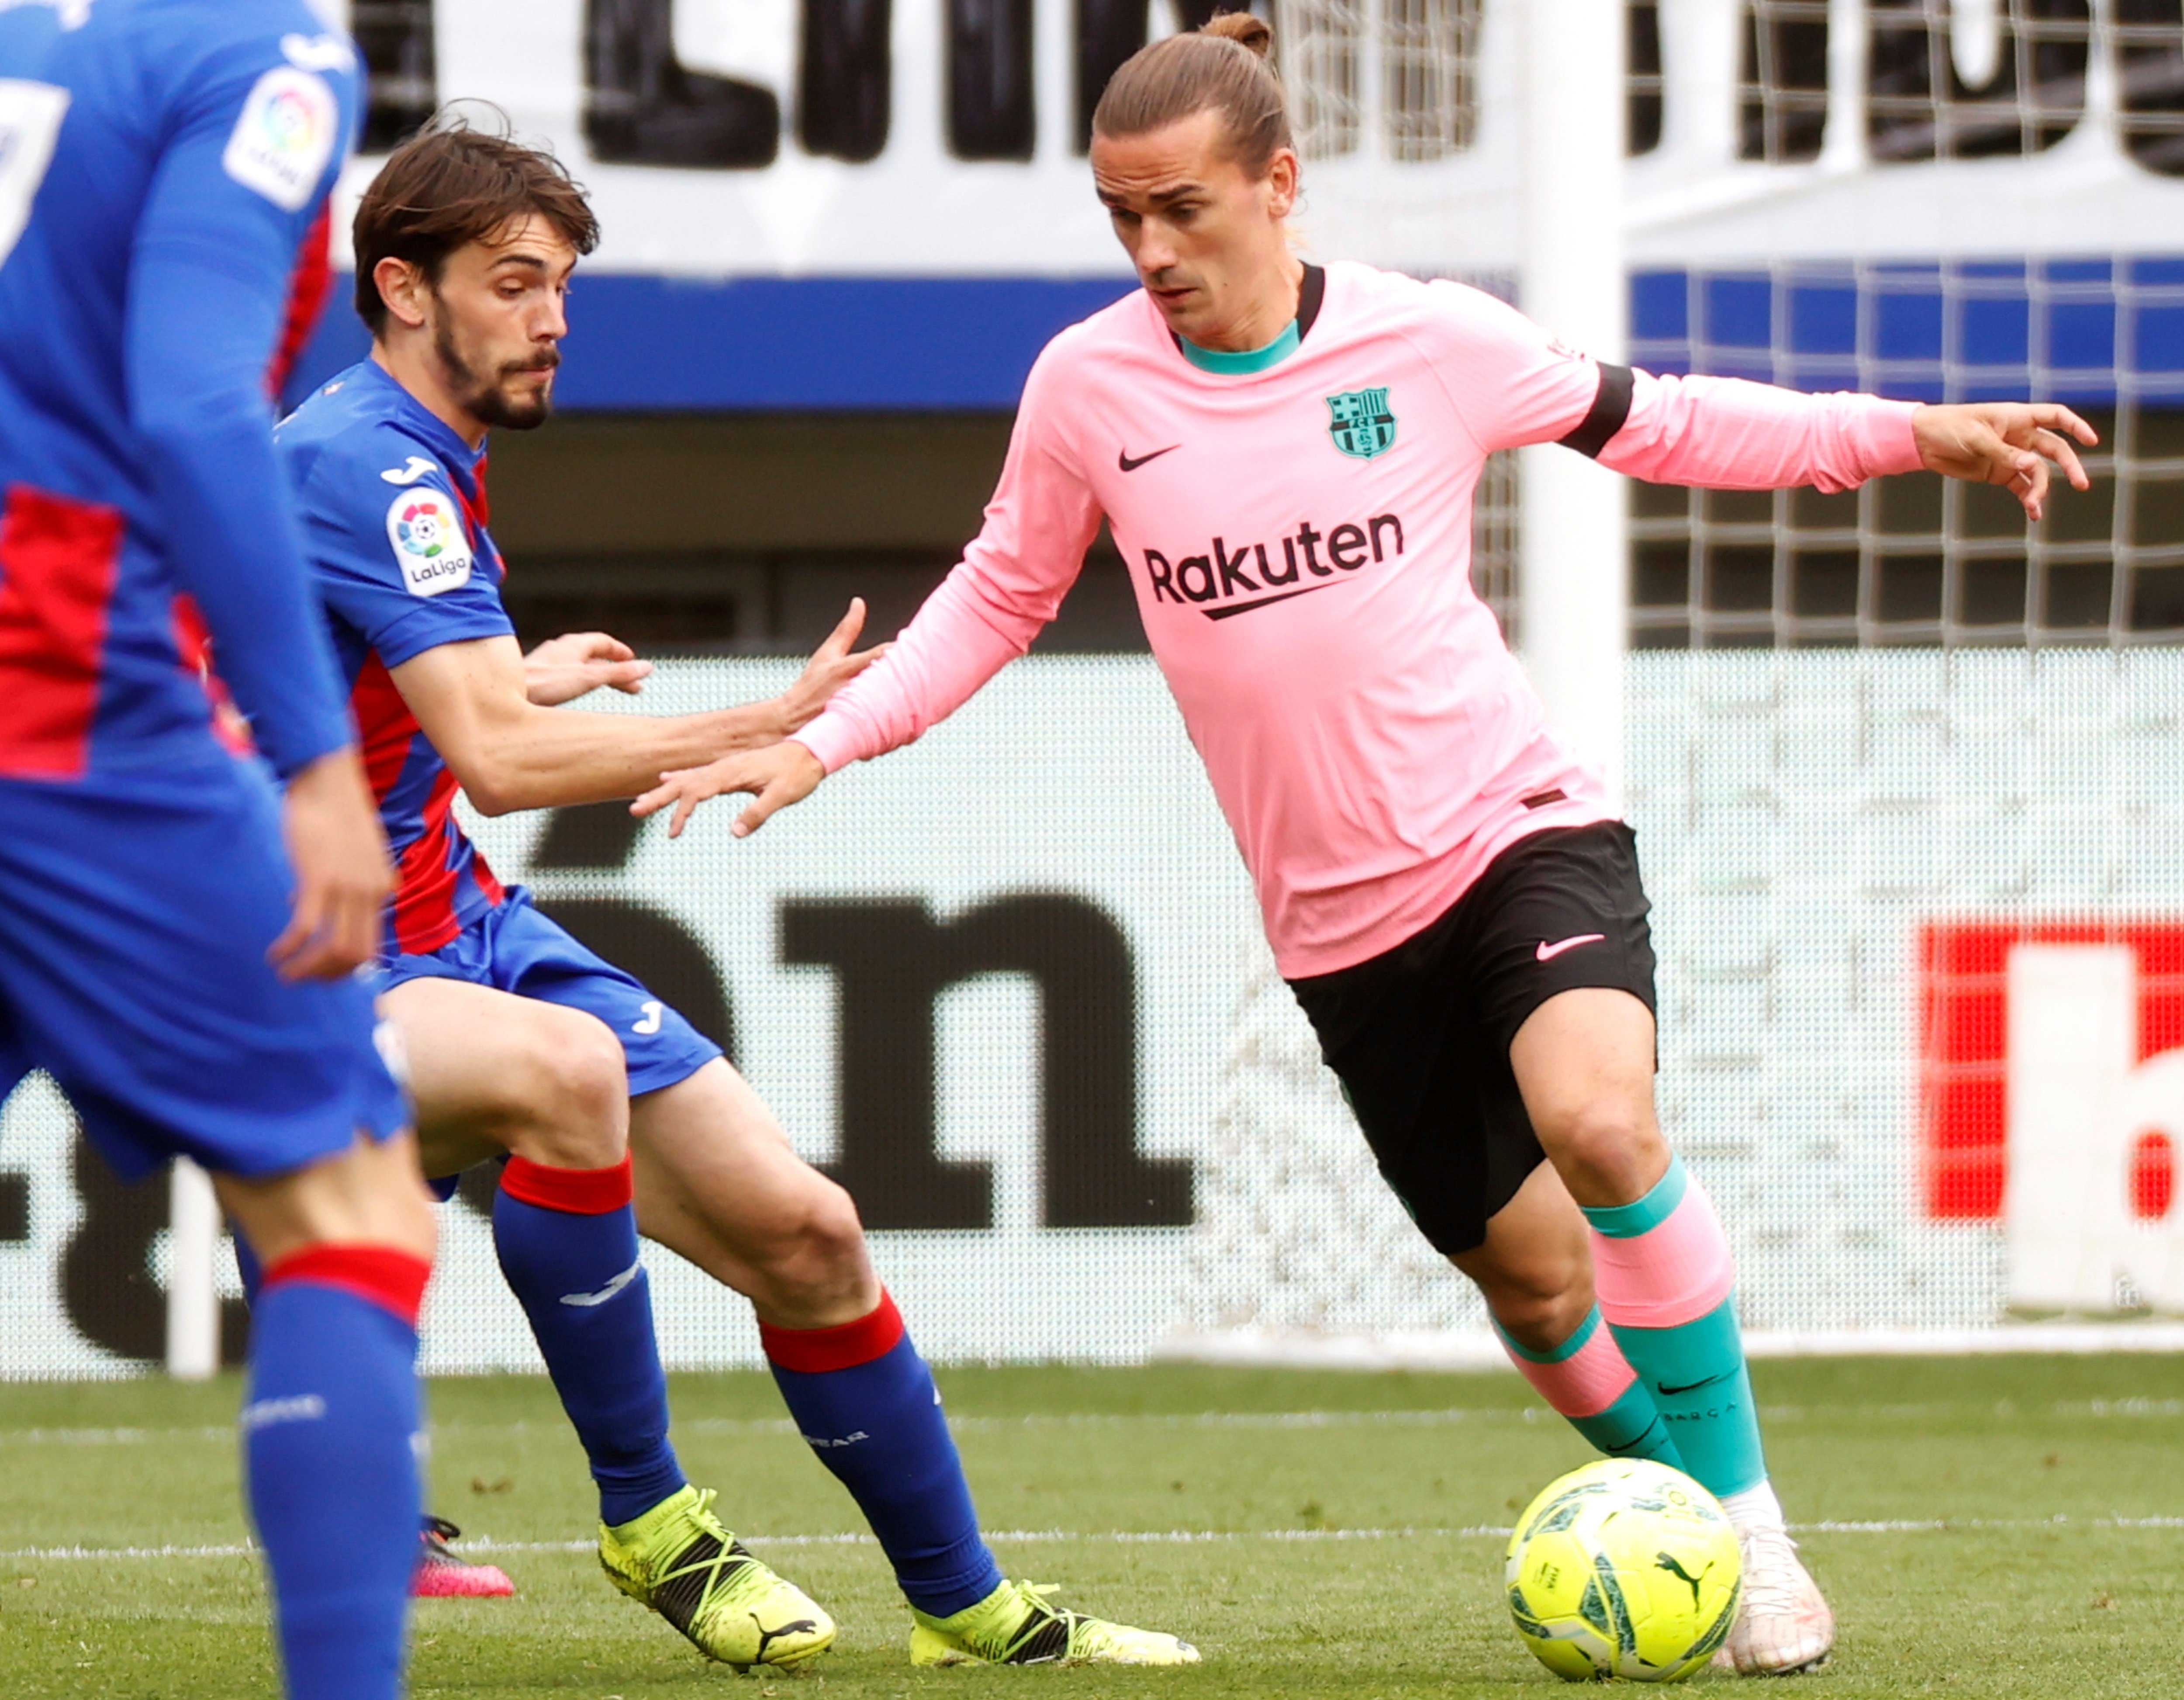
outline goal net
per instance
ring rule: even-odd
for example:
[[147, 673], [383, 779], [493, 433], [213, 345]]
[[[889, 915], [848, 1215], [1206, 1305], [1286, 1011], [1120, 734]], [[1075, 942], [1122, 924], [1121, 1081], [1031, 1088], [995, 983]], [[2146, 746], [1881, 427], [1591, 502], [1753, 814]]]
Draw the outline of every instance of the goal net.
[[[1654, 901], [1662, 1003], [1660, 1110], [1670, 1137], [1720, 1201], [1739, 1256], [1746, 1324], [1782, 1344], [1992, 1329], [2008, 1321], [2184, 1312], [2184, 1212], [2175, 1204], [2174, 1143], [2184, 1134], [2184, 18], [2175, 1], [1722, 0], [1718, 5], [1628, 5], [1625, 195], [1633, 364], [1926, 400], [2064, 400], [2100, 429], [2090, 495], [2062, 491], [2035, 527], [2003, 491], [1909, 476], [1838, 496], [1630, 488], [1625, 794]], [[1186, 1352], [1341, 1357], [1358, 1335], [1428, 1361], [1485, 1318], [1389, 1197], [1269, 961], [1260, 954], [1238, 1004], [1192, 1265]], [[1419, 126], [1402, 103], [1423, 91], [1468, 109], [1429, 133], [1468, 138], [1471, 202], [1515, 204], [1501, 232], [1526, 215], [1517, 164], [1496, 153], [1513, 69], [1495, 54], [1514, 6], [1429, 8], [1439, 75], [1412, 75], [1422, 9], [1395, 0], [1288, 0], [1289, 75], [1308, 84], [1306, 149], [1346, 159], [1376, 148], [1393, 181]], [[1505, 563], [1521, 549], [1482, 513], [1481, 580], [1520, 641], [1569, 611], [1520, 600]]]

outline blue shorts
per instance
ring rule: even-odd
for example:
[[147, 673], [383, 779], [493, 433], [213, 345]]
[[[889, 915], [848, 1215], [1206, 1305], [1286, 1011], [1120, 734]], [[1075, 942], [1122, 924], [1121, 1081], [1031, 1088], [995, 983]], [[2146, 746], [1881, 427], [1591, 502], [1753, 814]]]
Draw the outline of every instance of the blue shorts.
[[585, 1012], [599, 1018], [615, 1034], [624, 1051], [630, 1095], [633, 1097], [674, 1085], [723, 1052], [632, 976], [602, 959], [536, 908], [526, 889], [512, 885], [500, 905], [476, 917], [451, 943], [431, 953], [398, 956], [382, 961], [369, 978], [371, 989], [381, 995], [413, 979], [436, 978], [454, 979]]
[[381, 1139], [408, 1124], [408, 1105], [376, 1047], [370, 994], [358, 980], [285, 984], [265, 961], [265, 951], [287, 922], [293, 879], [281, 845], [278, 798], [268, 774], [209, 746], [203, 764], [60, 783], [0, 778], [0, 1098], [34, 1067], [47, 1070], [75, 1106], [92, 1140], [124, 1179], [136, 1179], [179, 1152], [214, 1170], [254, 1177], [292, 1172], [347, 1148], [359, 1129]]

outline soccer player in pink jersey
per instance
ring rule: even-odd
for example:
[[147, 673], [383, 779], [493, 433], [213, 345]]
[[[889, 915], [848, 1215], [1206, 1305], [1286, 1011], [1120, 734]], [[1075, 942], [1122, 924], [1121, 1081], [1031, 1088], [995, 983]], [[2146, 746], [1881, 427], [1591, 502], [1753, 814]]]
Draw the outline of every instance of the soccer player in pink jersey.
[[1300, 173], [1265, 24], [1238, 14], [1145, 48], [1117, 72], [1095, 113], [1091, 160], [1098, 192], [1145, 287], [1051, 341], [1028, 378], [1000, 483], [966, 557], [880, 661], [788, 741], [664, 778], [636, 811], [676, 805], [673, 830], [708, 796], [756, 793], [733, 829], [744, 836], [843, 766], [907, 744], [962, 704], [1054, 616], [1104, 516], [1128, 564], [1147, 633], [1256, 883], [1271, 945], [1388, 1179], [1428, 1239], [1479, 1285], [1516, 1367], [1602, 1452], [1675, 1463], [1722, 1498], [1741, 1536], [1747, 1586], [1720, 1659], [1747, 1675], [1812, 1669], [1832, 1649], [1832, 1614], [1797, 1557], [1769, 1480], [1734, 1305], [1731, 1252], [1710, 1201], [1666, 1144], [1654, 1116], [1655, 967], [1634, 844], [1594, 772], [1557, 734], [1468, 579], [1474, 489], [1492, 451], [1557, 441], [1634, 477], [1710, 488], [1839, 489], [1919, 468], [2008, 487], [2037, 518], [2054, 465], [2086, 488], [2068, 435], [2092, 444], [2092, 429], [2059, 405], [1925, 406], [1599, 365], [1483, 293], [1346, 264], [1302, 265], [1287, 237]]

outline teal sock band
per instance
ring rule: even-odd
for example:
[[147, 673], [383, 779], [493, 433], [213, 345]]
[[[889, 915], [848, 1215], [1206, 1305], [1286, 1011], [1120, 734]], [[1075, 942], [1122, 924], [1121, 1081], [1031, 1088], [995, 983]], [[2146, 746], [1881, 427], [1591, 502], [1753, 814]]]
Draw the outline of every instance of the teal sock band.
[[[1654, 1459], [1680, 1469], [1684, 1467], [1674, 1444], [1642, 1380], [1634, 1380], [1607, 1408], [1586, 1416], [1565, 1418], [1575, 1430], [1598, 1451], [1609, 1457]], [[1489, 1318], [1507, 1349], [1522, 1362], [1546, 1366], [1568, 1361], [1582, 1350], [1602, 1324], [1602, 1314], [1596, 1305], [1569, 1339], [1547, 1352], [1531, 1351], [1512, 1338], [1497, 1320]]]
[[1636, 1238], [1657, 1228], [1673, 1213], [1688, 1190], [1688, 1177], [1680, 1156], [1672, 1155], [1669, 1167], [1661, 1179], [1640, 1199], [1630, 1204], [1610, 1207], [1583, 1207], [1583, 1212], [1593, 1229], [1607, 1237], [1619, 1239]]
[[1687, 1468], [1662, 1415], [1642, 1381], [1635, 1381], [1607, 1409], [1590, 1416], [1568, 1419], [1573, 1427], [1598, 1451], [1609, 1457], [1639, 1458], [1658, 1462], [1680, 1470]]
[[1640, 1383], [1663, 1419], [1689, 1474], [1719, 1498], [1758, 1485], [1768, 1479], [1758, 1424], [1732, 1296], [1713, 1311], [1687, 1324], [1663, 1329], [1611, 1324], [1618, 1346], [1638, 1374]]
[[1558, 1346], [1545, 1352], [1534, 1351], [1516, 1341], [1490, 1313], [1490, 1321], [1507, 1350], [1524, 1361], [1540, 1364], [1550, 1364], [1566, 1361], [1582, 1349], [1602, 1322], [1602, 1314], [1596, 1304], [1571, 1337]]

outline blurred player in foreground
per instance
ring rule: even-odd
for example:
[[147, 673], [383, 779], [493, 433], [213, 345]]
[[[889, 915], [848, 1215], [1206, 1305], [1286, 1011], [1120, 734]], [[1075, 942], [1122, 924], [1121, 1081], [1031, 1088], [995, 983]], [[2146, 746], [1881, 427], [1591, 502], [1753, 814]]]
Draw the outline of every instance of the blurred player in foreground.
[[679, 1014], [495, 880], [452, 816], [457, 786], [489, 814], [630, 798], [666, 767], [774, 743], [808, 722], [873, 655], [850, 654], [863, 615], [854, 607], [789, 693], [772, 701], [675, 718], [568, 712], [558, 707], [602, 684], [637, 691], [649, 666], [601, 633], [560, 638], [523, 656], [500, 599], [501, 561], [485, 527], [484, 447], [488, 428], [532, 429], [548, 419], [569, 276], [598, 231], [582, 193], [550, 157], [494, 136], [454, 126], [427, 131], [393, 155], [356, 214], [357, 307], [374, 333], [373, 355], [332, 381], [279, 429], [278, 449], [307, 514], [309, 544], [401, 877], [376, 983], [382, 1011], [407, 1043], [426, 1173], [442, 1177], [505, 1154], [493, 1215], [497, 1251], [590, 1459], [601, 1494], [600, 1557], [611, 1578], [720, 1660], [797, 1666], [822, 1653], [836, 1634], [827, 1614], [736, 1544], [676, 1464], [638, 1235], [640, 1229], [754, 1300], [768, 1358], [800, 1429], [866, 1513], [916, 1614], [916, 1662], [1190, 1662], [1196, 1654], [1177, 1640], [1057, 1610], [1027, 1586], [1005, 1581], [983, 1541], [932, 1378], [873, 1271], [849, 1195], [801, 1161], [750, 1086]]
[[[390, 872], [269, 434], [265, 382], [298, 248], [347, 153], [359, 82], [351, 45], [300, 0], [106, 0], [0, 9], [0, 1097], [34, 1067], [50, 1070], [108, 1162], [132, 1179], [182, 1153], [212, 1170], [223, 1203], [267, 1257], [240, 1431], [289, 1692], [314, 1700], [391, 1700], [398, 1692], [417, 1516], [415, 1324], [435, 1239], [400, 1092], [376, 1048], [369, 995], [351, 976], [370, 956]], [[205, 627], [218, 638], [229, 680], [285, 790], [221, 744], [194, 665]]]
[[640, 814], [736, 790], [758, 794], [734, 828], [745, 834], [842, 766], [906, 744], [960, 705], [1054, 616], [1105, 515], [1128, 565], [1145, 628], [1257, 885], [1270, 941], [1387, 1177], [1429, 1240], [1480, 1286], [1516, 1365], [1599, 1449], [1675, 1463], [1726, 1501], [1745, 1550], [1747, 1602], [1724, 1652], [1746, 1673], [1808, 1669], [1832, 1647], [1832, 1616], [1796, 1555], [1769, 1481], [1734, 1309], [1730, 1250], [1709, 1201], [1666, 1145], [1654, 1117], [1654, 961], [1631, 832], [1613, 818], [1599, 780], [1543, 722], [1542, 707], [1469, 584], [1472, 493], [1489, 453], [1557, 441], [1636, 477], [1713, 488], [1847, 487], [1919, 467], [2009, 486], [2036, 518], [2053, 460], [2082, 488], [2085, 474], [2059, 432], [2094, 436], [2062, 407], [1921, 407], [1597, 365], [1484, 293], [1348, 265], [1302, 265], [1287, 237], [1300, 173], [1265, 24], [1239, 14], [1145, 49], [1118, 70], [1096, 110], [1091, 158], [1098, 192], [1145, 287], [1050, 342], [1028, 381], [1006, 466], [980, 535], [885, 659], [790, 743], [676, 775], [638, 801]]

